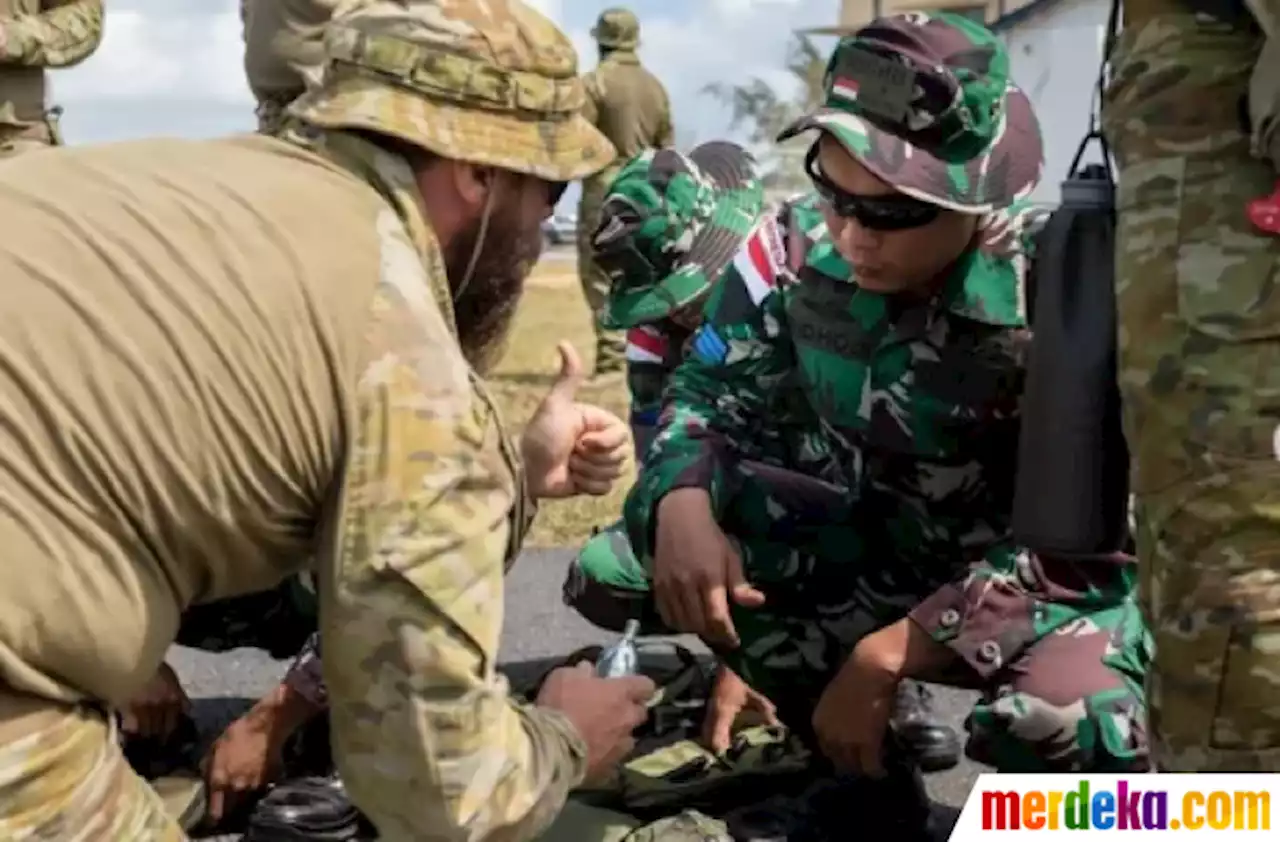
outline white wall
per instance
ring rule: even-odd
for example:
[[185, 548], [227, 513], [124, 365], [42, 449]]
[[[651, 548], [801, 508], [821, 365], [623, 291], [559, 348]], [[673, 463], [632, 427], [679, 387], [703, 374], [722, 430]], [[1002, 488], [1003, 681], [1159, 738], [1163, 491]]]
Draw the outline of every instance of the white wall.
[[[1002, 33], [1009, 52], [1013, 79], [1031, 98], [1041, 124], [1046, 159], [1044, 177], [1031, 199], [1055, 205], [1060, 199], [1060, 184], [1065, 177], [1078, 145], [1088, 131], [1090, 110], [1100, 63], [1105, 30], [1110, 8], [1110, 0], [1061, 0]], [[1101, 162], [1101, 155], [1096, 143], [1092, 143], [1084, 158], [1085, 163]]]

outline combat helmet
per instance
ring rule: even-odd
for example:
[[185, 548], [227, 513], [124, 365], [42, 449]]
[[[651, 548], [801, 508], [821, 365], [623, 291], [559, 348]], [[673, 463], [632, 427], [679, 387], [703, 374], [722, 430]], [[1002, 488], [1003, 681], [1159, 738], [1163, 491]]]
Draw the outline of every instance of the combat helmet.
[[578, 180], [602, 170], [617, 156], [612, 144], [582, 116], [585, 95], [572, 42], [553, 22], [520, 0], [349, 0], [338, 8], [325, 36], [325, 66], [321, 83], [296, 101], [289, 111], [307, 123], [322, 128], [367, 130], [400, 139], [442, 157], [524, 173], [555, 182]]
[[630, 9], [619, 7], [604, 10], [590, 32], [600, 46], [611, 49], [634, 50], [639, 47], [640, 25], [637, 17]]
[[701, 144], [686, 156], [672, 149], [648, 150], [629, 161], [610, 185], [592, 241], [593, 254], [600, 268], [610, 277], [611, 288], [599, 321], [607, 329], [623, 329], [660, 321], [702, 296], [730, 263], [758, 223], [764, 210], [763, 187], [752, 155], [735, 144], [719, 141]]

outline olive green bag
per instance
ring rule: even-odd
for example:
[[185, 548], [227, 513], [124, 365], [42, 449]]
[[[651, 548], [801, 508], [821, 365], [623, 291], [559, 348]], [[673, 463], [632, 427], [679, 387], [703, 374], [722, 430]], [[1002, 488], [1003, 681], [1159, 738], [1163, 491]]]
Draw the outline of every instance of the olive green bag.
[[[641, 819], [672, 818], [673, 811], [700, 810], [714, 814], [777, 792], [791, 782], [799, 789], [808, 779], [809, 753], [798, 740], [779, 727], [753, 726], [738, 731], [730, 748], [719, 756], [704, 747], [698, 739], [714, 677], [714, 666], [698, 659], [688, 648], [667, 640], [643, 640], [637, 643], [640, 672], [653, 680], [659, 689], [649, 704], [650, 718], [636, 731], [637, 747], [609, 781], [576, 791], [574, 800], [594, 806], [623, 812]], [[601, 653], [600, 647], [588, 647], [572, 654], [562, 665], [571, 666], [584, 661], [595, 661]], [[542, 680], [526, 696], [535, 699]]]

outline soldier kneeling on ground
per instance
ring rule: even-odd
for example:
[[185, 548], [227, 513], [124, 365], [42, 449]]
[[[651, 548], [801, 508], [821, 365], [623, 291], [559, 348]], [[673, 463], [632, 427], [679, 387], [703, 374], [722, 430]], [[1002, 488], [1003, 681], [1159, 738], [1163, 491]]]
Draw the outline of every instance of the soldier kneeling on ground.
[[[1011, 517], [1029, 334], [1020, 298], [1029, 249], [1024, 201], [1040, 179], [1043, 163], [1039, 125], [1028, 99], [1010, 80], [1006, 49], [987, 28], [956, 15], [911, 13], [879, 18], [840, 42], [829, 61], [823, 105], [783, 133], [818, 132], [805, 163], [815, 190], [768, 214], [712, 289], [688, 355], [670, 377], [656, 436], [624, 508], [627, 547], [636, 556], [637, 586], [652, 591], [651, 610], [667, 629], [699, 635], [737, 676], [771, 702], [778, 718], [813, 752], [813, 772], [839, 782], [809, 825], [816, 838], [847, 838], [850, 825], [877, 835], [924, 837], [930, 812], [919, 775], [889, 727], [898, 685], [911, 678], [979, 690], [982, 695], [968, 719], [967, 756], [1006, 772], [1116, 772], [1148, 769], [1144, 680], [1152, 644], [1138, 607], [1132, 557], [1120, 553], [1083, 558], [1032, 552], [1012, 541]], [[738, 838], [728, 817], [697, 821], [700, 838]], [[681, 838], [653, 828], [644, 839]]]
[[[627, 330], [626, 369], [631, 402], [630, 419], [638, 462], [642, 462], [657, 429], [663, 394], [680, 362], [690, 353], [705, 303], [715, 284], [765, 214], [762, 188], [753, 158], [742, 148], [728, 142], [709, 142], [684, 155], [672, 150], [649, 150], [632, 159], [610, 186], [592, 244], [596, 261], [611, 277], [611, 289], [600, 319], [607, 330]], [[592, 537], [572, 564], [564, 586], [565, 601], [594, 625], [620, 632], [629, 618], [639, 620], [644, 634], [671, 634], [654, 611], [645, 572], [632, 550], [621, 520]], [[921, 682], [902, 681], [895, 704], [895, 729], [908, 748], [925, 769], [949, 768], [957, 763], [961, 745], [956, 731], [930, 715], [930, 693]], [[721, 667], [711, 710], [725, 713], [707, 717], [704, 739], [713, 750], [724, 751], [729, 747], [733, 713], [746, 709], [772, 722], [774, 713], [768, 700], [746, 687], [731, 670]]]

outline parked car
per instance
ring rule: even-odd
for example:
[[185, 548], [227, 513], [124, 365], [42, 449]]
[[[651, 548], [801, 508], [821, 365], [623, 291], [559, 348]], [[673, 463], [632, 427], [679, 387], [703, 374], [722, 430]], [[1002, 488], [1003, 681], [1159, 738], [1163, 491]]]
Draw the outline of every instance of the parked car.
[[542, 222], [542, 232], [548, 244], [553, 245], [562, 245], [574, 242], [577, 234], [577, 219], [576, 214], [568, 213], [557, 213]]

